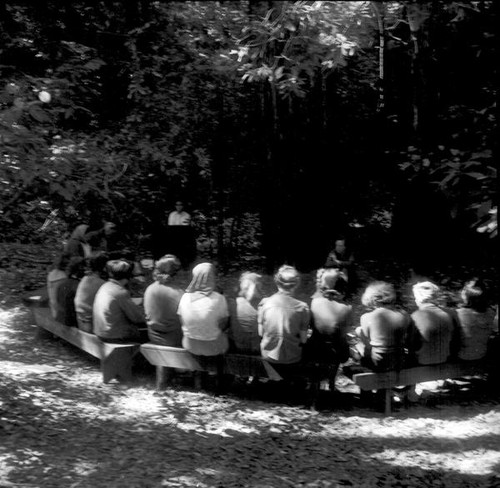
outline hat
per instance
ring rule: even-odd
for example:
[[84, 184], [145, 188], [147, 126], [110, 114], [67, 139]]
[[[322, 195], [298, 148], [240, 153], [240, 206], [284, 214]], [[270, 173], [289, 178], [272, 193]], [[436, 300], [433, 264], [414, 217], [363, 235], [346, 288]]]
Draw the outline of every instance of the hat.
[[300, 276], [298, 272], [294, 267], [286, 265], [281, 266], [276, 274], [274, 279], [277, 286], [287, 290], [291, 289], [297, 286], [300, 282]]

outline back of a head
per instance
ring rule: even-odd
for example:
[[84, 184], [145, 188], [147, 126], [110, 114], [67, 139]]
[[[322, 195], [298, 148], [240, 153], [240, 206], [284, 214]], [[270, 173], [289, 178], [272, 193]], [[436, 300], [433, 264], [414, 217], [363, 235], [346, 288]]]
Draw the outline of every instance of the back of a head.
[[250, 301], [253, 299], [258, 299], [263, 297], [262, 288], [262, 276], [256, 273], [250, 272], [243, 272], [240, 277], [239, 282], [239, 296], [243, 297]]
[[274, 280], [278, 288], [285, 291], [291, 291], [295, 289], [300, 283], [300, 276], [297, 270], [292, 266], [286, 265], [282, 265], [279, 269], [275, 275]]
[[369, 284], [362, 295], [361, 301], [363, 305], [369, 308], [374, 308], [391, 306], [395, 303], [396, 297], [394, 286], [389, 283], [381, 281], [376, 281]]
[[118, 281], [124, 279], [128, 280], [131, 279], [133, 271], [133, 264], [125, 260], [112, 260], [108, 261], [106, 267], [110, 278]]
[[461, 292], [461, 297], [463, 302], [463, 306], [471, 308], [483, 314], [487, 309], [487, 300], [484, 283], [478, 279], [473, 279], [465, 284]]
[[334, 268], [330, 268], [326, 269], [323, 269], [321, 274], [317, 273], [317, 287], [320, 292], [324, 296], [331, 299], [338, 297], [343, 293], [345, 286], [344, 274], [338, 269]]
[[210, 263], [205, 262], [199, 264], [193, 268], [192, 273], [192, 279], [186, 290], [187, 293], [199, 292], [207, 295], [214, 291], [216, 284], [216, 276], [215, 267]]
[[179, 259], [174, 255], [168, 254], [156, 261], [153, 273], [153, 276], [155, 280], [161, 283], [165, 283], [177, 273], [181, 267], [181, 263]]
[[91, 255], [88, 259], [88, 264], [91, 272], [96, 273], [102, 273], [105, 269], [109, 258], [106, 253], [102, 251], [98, 251], [91, 254]]
[[423, 281], [415, 284], [412, 289], [415, 300], [417, 304], [422, 303], [430, 303], [437, 304], [439, 298], [440, 292], [439, 287], [435, 284], [429, 281]]

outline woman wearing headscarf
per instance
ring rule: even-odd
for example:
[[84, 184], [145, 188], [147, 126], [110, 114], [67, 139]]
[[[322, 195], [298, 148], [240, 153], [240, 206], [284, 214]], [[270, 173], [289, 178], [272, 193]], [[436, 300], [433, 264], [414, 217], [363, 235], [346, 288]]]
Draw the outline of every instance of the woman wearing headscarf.
[[258, 305], [263, 297], [262, 284], [262, 276], [256, 273], [249, 272], [245, 272], [240, 276], [239, 285], [239, 295], [236, 299], [229, 302], [230, 318], [230, 325], [229, 334], [232, 345], [237, 352], [244, 354], [260, 355], [260, 337], [258, 331]]
[[87, 241], [85, 236], [87, 232], [89, 226], [85, 224], [81, 224], [76, 227], [72, 233], [64, 248], [64, 253], [70, 256], [83, 257], [88, 257], [90, 254], [90, 246]]
[[215, 356], [223, 354], [228, 350], [229, 345], [227, 336], [224, 331], [227, 327], [229, 314], [226, 300], [224, 296], [215, 291], [216, 281], [215, 267], [209, 263], [200, 263], [192, 270], [192, 279], [180, 301], [178, 311], [181, 320], [183, 335], [182, 346], [193, 354], [201, 356]]
[[177, 312], [180, 301], [184, 291], [174, 283], [174, 278], [181, 266], [179, 259], [173, 255], [165, 255], [155, 263], [155, 267], [153, 273], [154, 282], [145, 290], [144, 297], [144, 306], [147, 322], [149, 339], [152, 343], [162, 345], [174, 347], [181, 347], [182, 343], [182, 332], [180, 319]]

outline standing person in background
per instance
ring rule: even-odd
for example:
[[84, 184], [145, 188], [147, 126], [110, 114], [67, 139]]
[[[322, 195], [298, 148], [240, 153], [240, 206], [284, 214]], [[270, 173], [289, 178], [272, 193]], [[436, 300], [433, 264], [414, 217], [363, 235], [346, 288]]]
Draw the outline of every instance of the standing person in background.
[[293, 373], [302, 359], [302, 349], [307, 340], [310, 318], [309, 308], [306, 303], [296, 299], [294, 295], [300, 283], [300, 276], [297, 270], [293, 266], [282, 265], [274, 277], [278, 292], [268, 298], [263, 299], [259, 307], [258, 318], [259, 334], [262, 338], [260, 346], [262, 357], [271, 364], [281, 376], [286, 377]]
[[105, 269], [108, 258], [106, 254], [102, 252], [96, 252], [88, 258], [90, 273], [83, 277], [78, 286], [74, 300], [78, 326], [79, 329], [89, 333], [93, 333], [93, 326], [92, 313], [94, 300], [98, 290], [105, 283], [107, 276]]
[[168, 230], [166, 242], [166, 249], [162, 250], [175, 255], [176, 254], [185, 267], [194, 260], [196, 253], [196, 244], [193, 229], [191, 225], [191, 215], [184, 210], [184, 206], [182, 201], [175, 202], [175, 210], [168, 215]]
[[155, 264], [153, 273], [154, 283], [149, 285], [144, 294], [144, 306], [148, 329], [148, 335], [151, 342], [155, 344], [176, 347], [182, 347], [182, 331], [180, 319], [177, 313], [180, 301], [184, 291], [172, 281], [181, 267], [181, 263], [175, 255], [165, 255], [159, 260]]
[[73, 256], [69, 261], [66, 270], [67, 278], [61, 282], [57, 289], [56, 298], [57, 308], [55, 320], [69, 327], [77, 327], [77, 320], [74, 302], [74, 300], [79, 283], [85, 272], [85, 259], [80, 257]]
[[191, 222], [191, 216], [184, 210], [184, 206], [182, 201], [177, 201], [175, 204], [175, 210], [170, 213], [168, 219], [168, 226], [189, 226]]
[[70, 256], [83, 257], [88, 257], [91, 251], [91, 247], [88, 242], [85, 236], [88, 229], [88, 224], [79, 224], [74, 230], [65, 245], [64, 252]]

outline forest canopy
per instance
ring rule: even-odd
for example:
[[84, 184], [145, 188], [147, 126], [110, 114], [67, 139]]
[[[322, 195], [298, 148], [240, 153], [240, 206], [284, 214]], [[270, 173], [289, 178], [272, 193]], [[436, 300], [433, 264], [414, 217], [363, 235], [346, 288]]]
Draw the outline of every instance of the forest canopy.
[[374, 251], [385, 249], [402, 253], [420, 252], [432, 236], [437, 255], [461, 254], [471, 243], [480, 248], [497, 236], [497, 176], [493, 158], [495, 154], [498, 2], [486, 1], [444, 2], [301, 2], [283, 1], [167, 2], [142, 0], [137, 2], [48, 0], [32, 2], [8, 0], [0, 3], [0, 228], [4, 240], [43, 241], [97, 213], [134, 232], [129, 237], [139, 247], [155, 227], [163, 225], [177, 198], [186, 202], [200, 236], [215, 240], [221, 260], [246, 253], [266, 256], [269, 265], [285, 260], [304, 266], [318, 266], [335, 236], [347, 233]]

